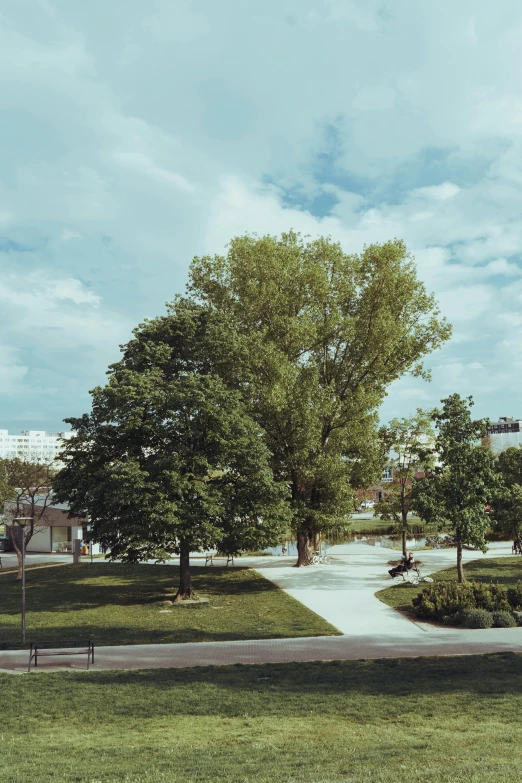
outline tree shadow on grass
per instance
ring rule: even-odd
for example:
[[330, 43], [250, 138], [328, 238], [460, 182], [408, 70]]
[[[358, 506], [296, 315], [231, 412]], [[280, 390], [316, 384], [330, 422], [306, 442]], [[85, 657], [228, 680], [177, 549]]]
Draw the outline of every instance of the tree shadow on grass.
[[35, 688], [44, 700], [46, 690], [54, 694], [62, 687], [64, 712], [77, 715], [98, 698], [103, 698], [106, 714], [121, 714], [123, 707], [130, 718], [157, 718], [176, 714], [236, 716], [291, 715], [349, 716], [361, 721], [361, 710], [373, 712], [378, 719], [393, 719], [397, 714], [412, 711], [421, 719], [423, 710], [431, 717], [448, 709], [451, 697], [455, 697], [452, 709], [467, 711], [474, 696], [480, 697], [475, 707], [483, 720], [490, 710], [506, 716], [506, 697], [512, 709], [518, 710], [522, 693], [522, 656], [511, 653], [489, 655], [364, 661], [343, 661], [277, 664], [214, 666], [177, 669], [148, 669], [132, 671], [76, 672], [47, 673], [43, 678], [24, 680], [24, 688]]
[[[94, 609], [108, 605], [127, 607], [154, 603], [176, 590], [179, 577], [179, 567], [173, 566], [166, 567], [150, 565], [98, 564], [87, 564], [80, 566], [65, 566], [55, 570], [43, 570], [27, 575], [26, 586], [27, 605], [31, 612], [68, 612]], [[278, 592], [278, 586], [247, 568], [236, 569], [195, 567], [191, 569], [193, 586], [196, 593], [222, 597], [255, 595]], [[2, 583], [2, 611], [6, 614], [18, 614], [20, 602], [20, 581], [9, 580]]]
[[[227, 630], [196, 628], [190, 626], [179, 628], [147, 628], [118, 626], [113, 628], [100, 626], [93, 623], [85, 622], [80, 625], [56, 625], [39, 628], [28, 625], [26, 633], [27, 644], [20, 643], [20, 632], [18, 627], [0, 633], [0, 650], [27, 650], [31, 642], [39, 641], [84, 640], [90, 639], [98, 647], [114, 647], [136, 645], [181, 644], [281, 639], [288, 638], [304, 638], [316, 636], [340, 636], [334, 627], [329, 631], [326, 623], [314, 633], [308, 624], [290, 623], [280, 632], [268, 626], [262, 629], [255, 628], [255, 620], [251, 626], [231, 628]], [[180, 608], [175, 610], [181, 612], [198, 612], [202, 610], [191, 608]]]

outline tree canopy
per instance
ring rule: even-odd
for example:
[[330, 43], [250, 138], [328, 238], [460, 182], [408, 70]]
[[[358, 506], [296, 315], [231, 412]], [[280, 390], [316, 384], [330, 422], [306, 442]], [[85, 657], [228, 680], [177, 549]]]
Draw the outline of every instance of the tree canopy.
[[336, 525], [353, 510], [353, 488], [372, 484], [379, 476], [382, 468], [376, 413], [390, 383], [407, 373], [428, 378], [422, 359], [448, 339], [452, 331], [416, 274], [415, 263], [400, 240], [368, 246], [360, 255], [344, 253], [340, 245], [325, 237], [310, 241], [291, 231], [279, 237], [244, 236], [233, 239], [225, 256], [195, 258], [191, 266], [189, 292], [216, 311], [228, 315], [243, 341], [249, 372], [242, 390], [250, 412], [263, 429], [276, 477], [291, 484], [293, 525], [298, 537], [298, 566], [310, 563], [309, 547], [319, 532]]
[[473, 404], [472, 397], [463, 399], [456, 393], [442, 400], [442, 409], [434, 412], [433, 417], [437, 432], [434, 449], [437, 464], [425, 477], [414, 481], [413, 494], [413, 506], [424, 520], [454, 534], [456, 539], [458, 579], [461, 583], [464, 579], [462, 560], [462, 544], [469, 544], [484, 552], [488, 549], [485, 536], [490, 524], [485, 509], [498, 485], [498, 479], [491, 451], [480, 444], [487, 431], [487, 419], [472, 420], [470, 410]]
[[388, 467], [392, 468], [393, 481], [386, 485], [383, 499], [377, 504], [375, 511], [384, 520], [393, 521], [397, 529], [401, 532], [403, 553], [406, 554], [406, 535], [409, 529], [408, 514], [412, 509], [412, 491], [415, 474], [425, 469], [432, 461], [434, 435], [432, 421], [432, 412], [418, 409], [416, 414], [409, 418], [394, 419], [386, 426], [381, 429], [380, 434], [388, 454]]
[[496, 529], [510, 535], [516, 536], [522, 534], [522, 448], [510, 447], [499, 454], [495, 463], [499, 476], [500, 485], [495, 492], [492, 501], [492, 510], [491, 515]]
[[79, 418], [66, 419], [76, 434], [68, 441], [62, 459], [65, 463], [54, 487], [58, 498], [69, 503], [71, 515], [89, 515], [94, 540], [107, 539], [111, 558], [131, 562], [152, 558], [160, 560], [174, 553], [180, 555], [179, 600], [192, 597], [188, 553], [215, 546], [234, 554], [241, 548], [264, 546], [275, 542], [285, 520], [287, 486], [275, 483], [261, 429], [247, 413], [233, 368], [237, 362], [238, 343], [231, 327], [221, 315], [187, 300], [178, 299], [164, 316], [142, 323], [134, 332], [134, 338], [122, 348], [123, 358], [108, 369], [109, 383], [92, 391], [92, 411]]

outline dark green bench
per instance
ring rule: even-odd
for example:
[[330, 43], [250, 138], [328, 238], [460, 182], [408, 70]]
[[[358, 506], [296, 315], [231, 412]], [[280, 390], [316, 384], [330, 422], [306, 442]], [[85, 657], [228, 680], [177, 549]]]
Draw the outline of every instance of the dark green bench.
[[62, 641], [42, 641], [30, 643], [30, 654], [29, 658], [28, 671], [31, 671], [31, 665], [34, 659], [34, 666], [37, 667], [39, 657], [64, 656], [87, 654], [87, 670], [89, 668], [90, 663], [94, 663], [94, 643], [90, 640], [66, 640]]

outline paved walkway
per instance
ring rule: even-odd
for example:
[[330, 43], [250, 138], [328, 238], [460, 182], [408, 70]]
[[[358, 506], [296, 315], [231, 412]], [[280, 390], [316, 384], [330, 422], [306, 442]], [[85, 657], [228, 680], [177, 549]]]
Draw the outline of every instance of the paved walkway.
[[[385, 635], [410, 637], [424, 633], [429, 626], [414, 624], [375, 597], [376, 592], [393, 584], [388, 574], [389, 560], [398, 560], [400, 552], [384, 547], [370, 545], [363, 541], [333, 546], [328, 551], [333, 558], [330, 564], [298, 569], [293, 567], [296, 558], [269, 557], [250, 563], [260, 573], [344, 633], [352, 636]], [[424, 575], [455, 565], [456, 553], [455, 549], [422, 550], [415, 555], [424, 564], [420, 572]], [[494, 543], [487, 554], [466, 550], [463, 554], [464, 563], [483, 558], [511, 555], [511, 544]], [[395, 579], [395, 584], [401, 584], [403, 579]]]
[[[468, 655], [498, 652], [520, 652], [522, 648], [522, 628], [479, 631], [443, 629], [432, 634], [425, 634], [407, 639], [402, 636], [348, 636], [249, 641], [100, 647], [95, 650], [95, 661], [90, 670], [166, 668], [240, 664], [282, 663], [304, 661], [349, 660], [404, 657]], [[27, 670], [28, 651], [0, 651], [0, 672], [21, 673]], [[40, 659], [38, 671], [61, 670], [65, 667], [86, 670], [86, 655], [76, 657]]]

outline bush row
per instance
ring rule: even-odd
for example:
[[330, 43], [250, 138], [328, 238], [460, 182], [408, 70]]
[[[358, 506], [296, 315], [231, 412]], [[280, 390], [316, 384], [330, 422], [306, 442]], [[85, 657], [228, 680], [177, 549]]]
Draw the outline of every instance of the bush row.
[[426, 587], [412, 601], [415, 614], [420, 617], [437, 619], [448, 625], [464, 625], [471, 628], [512, 627], [518, 623], [513, 613], [519, 613], [522, 608], [522, 580], [515, 587], [507, 590], [502, 585], [473, 582], [465, 582], [461, 584], [454, 582], [436, 582]]

